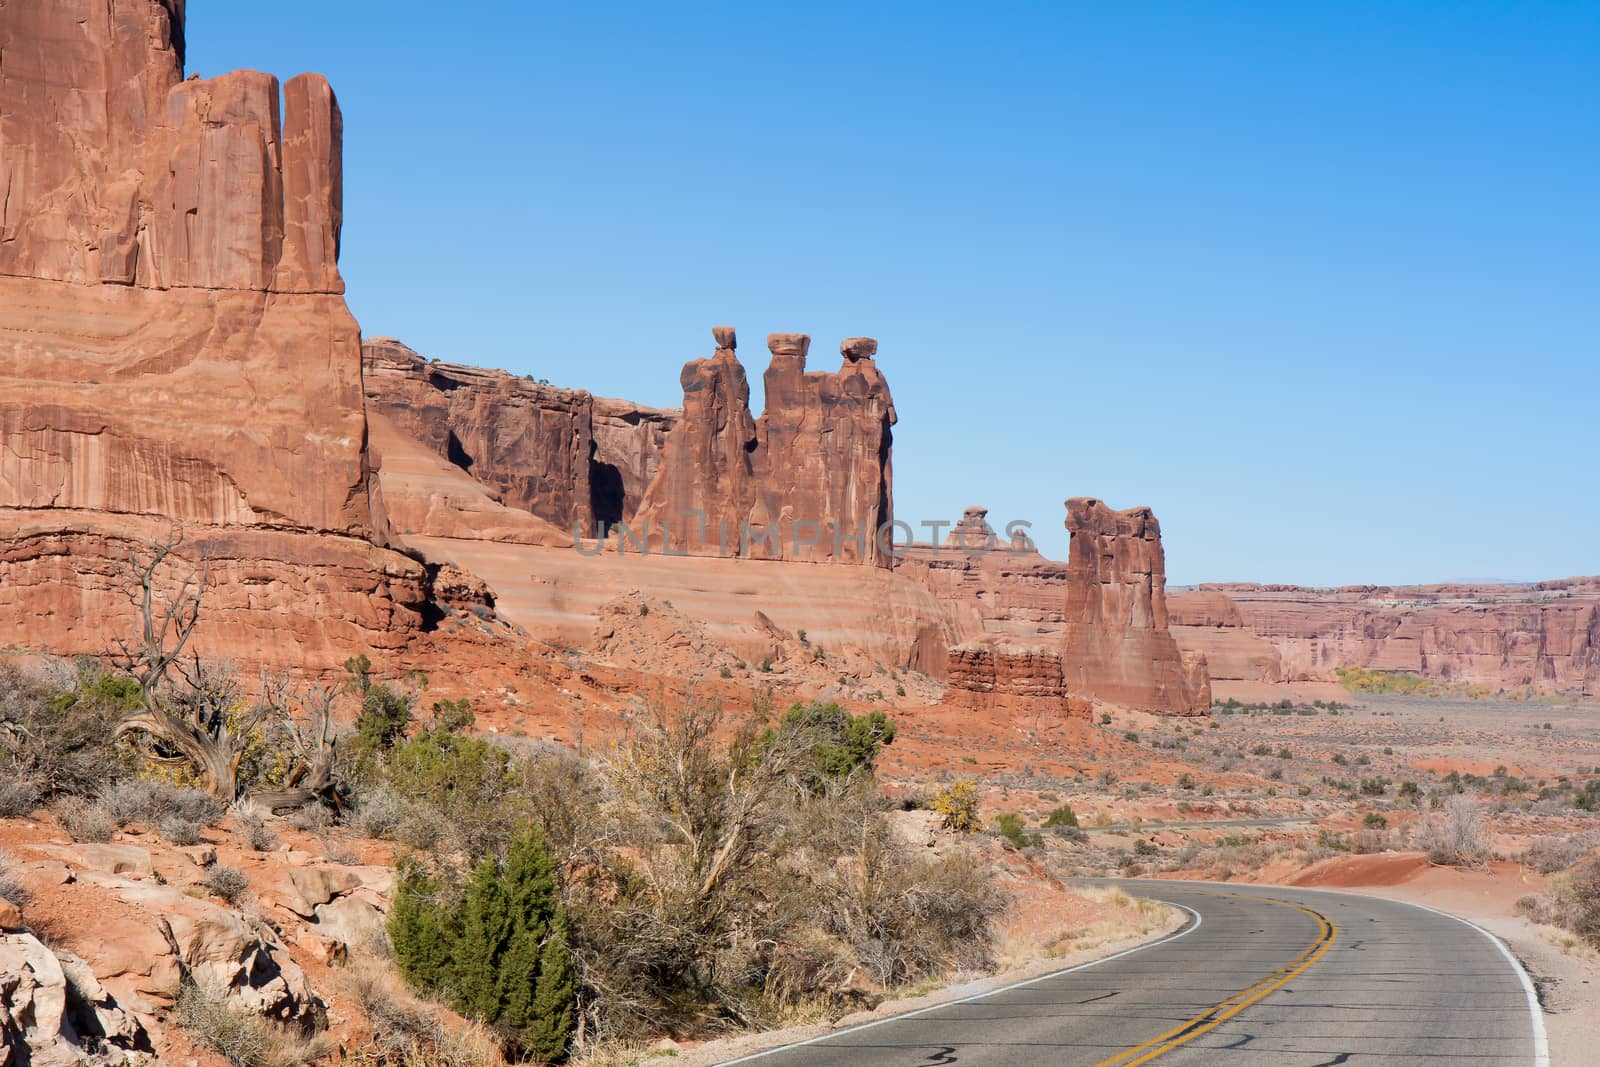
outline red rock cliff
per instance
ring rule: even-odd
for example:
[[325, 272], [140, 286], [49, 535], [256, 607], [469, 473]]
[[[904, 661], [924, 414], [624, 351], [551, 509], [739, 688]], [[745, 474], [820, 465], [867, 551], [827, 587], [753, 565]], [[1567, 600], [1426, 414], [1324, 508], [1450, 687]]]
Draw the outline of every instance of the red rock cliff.
[[838, 372], [806, 372], [809, 337], [802, 334], [769, 334], [772, 362], [765, 376], [766, 410], [759, 420], [750, 418], [747, 379], [736, 354], [736, 338], [731, 326], [713, 330], [718, 348], [711, 357], [686, 363], [681, 377], [685, 398], [682, 418], [667, 435], [662, 461], [633, 525], [654, 546], [696, 555], [745, 555], [755, 558], [851, 563], [887, 567], [891, 561], [878, 542], [878, 532], [892, 517], [891, 428], [896, 418], [887, 383], [875, 362], [876, 342], [869, 338], [848, 338], [841, 347], [843, 364]]
[[505, 372], [429, 361], [392, 338], [375, 338], [363, 342], [368, 410], [385, 416], [407, 435], [490, 490], [503, 504], [529, 512], [565, 531], [569, 537], [575, 528], [592, 537], [596, 521], [611, 523], [633, 519], [647, 483], [659, 467], [664, 439], [678, 413], [541, 384]]
[[1158, 523], [1148, 507], [1116, 511], [1094, 498], [1071, 498], [1066, 503], [1070, 540], [1063, 652], [1064, 675], [1069, 690], [1145, 710], [1174, 714], [1205, 714], [1211, 701], [1203, 657], [1184, 657], [1169, 631], [1165, 594], [1164, 556]]
[[[350, 626], [340, 637], [352, 646], [392, 647], [419, 624], [424, 574], [411, 559], [376, 547], [388, 534], [366, 458], [358, 327], [344, 304], [337, 260], [341, 210], [340, 119], [337, 101], [320, 75], [302, 75], [288, 82], [281, 111], [277, 79], [250, 71], [183, 81], [182, 0], [111, 0], [94, 4], [13, 0], [0, 22], [0, 439], [0, 598], [8, 623], [0, 641], [67, 651], [102, 651], [125, 604], [102, 588], [105, 564], [169, 519], [185, 525], [191, 550], [210, 552], [222, 602], [236, 580], [256, 586], [229, 623], [238, 634], [260, 631], [271, 651], [327, 643], [310, 620], [327, 610]], [[322, 596], [322, 608], [295, 614]]]
[[[1207, 586], [1183, 596], [1184, 612], [1173, 619], [1180, 642], [1217, 660], [1219, 652], [1236, 666], [1220, 676], [1253, 682], [1332, 681], [1337, 667], [1400, 671], [1449, 682], [1466, 681], [1496, 689], [1534, 689], [1590, 696], [1600, 695], [1600, 578], [1579, 578], [1529, 584], [1440, 585], [1404, 587], [1350, 587], [1331, 589], [1236, 584]], [[1249, 649], [1250, 656], [1239, 658], [1236, 649]]]

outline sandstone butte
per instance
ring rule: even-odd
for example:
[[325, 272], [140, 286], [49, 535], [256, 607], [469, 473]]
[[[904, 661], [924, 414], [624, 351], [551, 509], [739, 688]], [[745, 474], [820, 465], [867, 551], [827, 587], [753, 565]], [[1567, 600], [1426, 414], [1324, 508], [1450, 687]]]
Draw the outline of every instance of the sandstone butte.
[[306, 73], [286, 82], [250, 70], [184, 81], [183, 4], [177, 0], [114, 0], [99, 4], [11, 3], [0, 21], [0, 139], [4, 212], [0, 232], [0, 643], [67, 651], [101, 652], [132, 616], [117, 569], [130, 550], [182, 523], [189, 559], [207, 555], [215, 590], [202, 648], [214, 653], [248, 649], [270, 661], [326, 664], [359, 647], [393, 653], [423, 626], [428, 575], [421, 563], [394, 549], [367, 457], [359, 329], [346, 306], [337, 261], [342, 210], [340, 110], [324, 78]]
[[201, 651], [322, 672], [357, 650], [396, 662], [438, 652], [428, 630], [445, 609], [497, 613], [535, 640], [584, 643], [615, 598], [642, 588], [696, 617], [709, 640], [754, 655], [772, 647], [774, 628], [951, 681], [951, 700], [1056, 712], [1088, 697], [1182, 715], [1208, 706], [1206, 656], [1228, 676], [1289, 680], [1343, 663], [1595, 689], [1596, 585], [1541, 589], [1485, 607], [1443, 594], [1315, 592], [1228, 587], [1183, 594], [1170, 630], [1159, 527], [1147, 508], [1119, 512], [1083, 498], [1068, 502], [1069, 561], [1048, 561], [1019, 533], [998, 553], [963, 552], [962, 538], [993, 536], [982, 509], [970, 509], [944, 545], [913, 546], [894, 560], [875, 535], [892, 517], [892, 430], [898, 416], [871, 337], [846, 338], [837, 370], [809, 371], [807, 334], [769, 334], [765, 412], [754, 417], [733, 327], [714, 328], [715, 351], [682, 367], [683, 408], [657, 409], [475, 368], [431, 362], [390, 338], [362, 342], [339, 276], [342, 115], [326, 80], [307, 73], [283, 82], [253, 71], [184, 80], [183, 6], [177, 0], [114, 0], [100, 5], [12, 4], [0, 24], [0, 186], [0, 605], [4, 645], [60, 653], [101, 652], [132, 618], [120, 568], [131, 552], [181, 526], [188, 561], [206, 558], [211, 586]]

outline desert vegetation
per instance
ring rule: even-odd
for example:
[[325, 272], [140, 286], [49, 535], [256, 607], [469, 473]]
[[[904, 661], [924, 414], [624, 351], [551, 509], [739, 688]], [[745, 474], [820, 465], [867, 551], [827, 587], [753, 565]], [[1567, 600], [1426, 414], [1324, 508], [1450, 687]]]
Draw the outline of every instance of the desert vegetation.
[[[896, 837], [874, 768], [897, 728], [881, 711], [856, 716], [831, 703], [796, 703], [777, 716], [765, 701], [736, 715], [712, 699], [659, 697], [640, 704], [623, 738], [587, 759], [562, 746], [511, 742], [473, 733], [474, 713], [465, 701], [437, 700], [422, 714], [422, 679], [378, 681], [367, 661], [355, 656], [323, 709], [352, 708], [353, 727], [328, 730], [329, 766], [325, 784], [305, 797], [304, 809], [271, 809], [249, 798], [260, 781], [276, 789], [285, 779], [271, 769], [300, 758], [260, 739], [284, 719], [252, 718], [227, 776], [206, 773], [182, 752], [123, 731], [84, 729], [83, 723], [109, 724], [145, 698], [88, 659], [40, 680], [9, 668], [0, 674], [0, 745], [11, 815], [46, 808], [76, 841], [107, 842], [123, 827], [148, 826], [170, 845], [193, 845], [222, 823], [242, 848], [270, 852], [285, 820], [392, 842], [400, 872], [384, 947], [411, 992], [478, 1022], [501, 1054], [551, 1063], [574, 1049], [662, 1034], [698, 1036], [857, 1008], [900, 986], [959, 970], [981, 971], [994, 962], [993, 920], [1007, 903], [983, 864], [960, 852], [916, 857]], [[186, 986], [172, 1016], [232, 1062], [267, 1064], [303, 1037], [242, 1014], [215, 990]], [[218, 862], [195, 890], [231, 908], [248, 903], [250, 881], [242, 870]], [[437, 1029], [420, 1024], [407, 1030], [415, 1044]]]

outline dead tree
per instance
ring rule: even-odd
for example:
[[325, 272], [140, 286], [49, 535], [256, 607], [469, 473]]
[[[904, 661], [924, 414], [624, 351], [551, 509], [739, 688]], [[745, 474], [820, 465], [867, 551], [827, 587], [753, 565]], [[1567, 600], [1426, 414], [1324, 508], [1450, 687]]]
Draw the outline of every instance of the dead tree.
[[[205, 661], [187, 648], [199, 621], [204, 593], [209, 579], [207, 558], [165, 592], [159, 576], [182, 542], [181, 530], [174, 524], [166, 540], [152, 544], [147, 552], [134, 551], [124, 569], [131, 597], [139, 611], [139, 635], [135, 641], [119, 640], [113, 663], [139, 684], [140, 706], [120, 717], [117, 735], [144, 734], [193, 767], [206, 791], [229, 803], [240, 795], [239, 767], [253, 736], [271, 723], [287, 720], [287, 684], [273, 685], [264, 679], [260, 699], [248, 703], [232, 669]], [[333, 749], [330, 696], [310, 716], [312, 729], [306, 734], [291, 723], [290, 733], [303, 766], [290, 771], [296, 788], [310, 791], [306, 799], [332, 787]]]
[[316, 801], [337, 809], [343, 804], [335, 776], [338, 738], [335, 731], [332, 710], [338, 691], [330, 687], [313, 688], [303, 695], [292, 694], [286, 682], [280, 681], [270, 691], [275, 694], [274, 704], [286, 709], [290, 703], [298, 704], [304, 715], [299, 717], [284, 715], [285, 741], [295, 756], [290, 773], [279, 788], [250, 791], [250, 798], [273, 813], [294, 810]]

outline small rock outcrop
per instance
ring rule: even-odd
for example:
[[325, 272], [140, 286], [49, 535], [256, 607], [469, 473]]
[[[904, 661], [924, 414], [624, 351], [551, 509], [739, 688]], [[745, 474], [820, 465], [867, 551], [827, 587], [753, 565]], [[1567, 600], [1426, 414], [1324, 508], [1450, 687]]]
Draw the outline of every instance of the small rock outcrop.
[[991, 642], [972, 642], [951, 647], [947, 654], [945, 703], [977, 710], [998, 712], [1017, 717], [1056, 716], [1088, 719], [1088, 702], [1069, 700], [1063, 673], [1062, 656], [1056, 649], [1013, 645]]
[[897, 419], [886, 380], [875, 363], [876, 342], [869, 338], [849, 338], [841, 345], [842, 365], [837, 372], [808, 372], [809, 335], [777, 332], [767, 337], [771, 360], [764, 377], [766, 408], [759, 420], [750, 416], [748, 380], [736, 354], [736, 335], [730, 326], [712, 330], [718, 347], [711, 357], [689, 361], [681, 376], [685, 396], [683, 416], [668, 435], [660, 469], [645, 494], [635, 525], [652, 546], [678, 553], [888, 566], [892, 561], [879, 542], [879, 533], [892, 518], [891, 428]]
[[118, 1067], [123, 1064], [151, 1062], [149, 1037], [135, 1016], [122, 1009], [97, 980], [91, 969], [73, 954], [53, 952], [28, 931], [0, 933], [0, 1064], [51, 1067]]
[[1148, 507], [1117, 511], [1092, 498], [1070, 498], [1066, 503], [1070, 540], [1062, 656], [1068, 690], [1142, 710], [1181, 715], [1206, 714], [1211, 699], [1202, 655], [1183, 655], [1170, 632], [1165, 595], [1165, 571], [1159, 524]]

